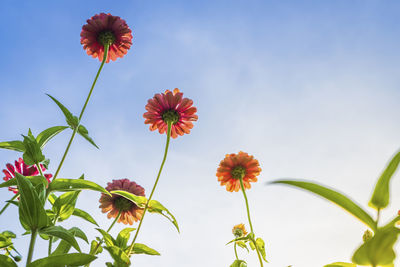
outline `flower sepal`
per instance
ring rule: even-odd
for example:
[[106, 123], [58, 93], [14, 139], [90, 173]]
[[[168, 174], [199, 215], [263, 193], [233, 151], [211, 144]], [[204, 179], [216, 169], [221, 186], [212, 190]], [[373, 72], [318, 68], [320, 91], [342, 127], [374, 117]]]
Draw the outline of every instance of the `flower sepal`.
[[33, 135], [30, 129], [29, 128], [28, 134], [27, 136], [23, 135], [22, 135], [24, 139], [23, 142], [25, 150], [24, 149], [23, 158], [24, 162], [28, 165], [33, 165], [38, 164], [45, 160], [45, 156], [42, 153], [42, 152], [41, 148], [36, 139]]

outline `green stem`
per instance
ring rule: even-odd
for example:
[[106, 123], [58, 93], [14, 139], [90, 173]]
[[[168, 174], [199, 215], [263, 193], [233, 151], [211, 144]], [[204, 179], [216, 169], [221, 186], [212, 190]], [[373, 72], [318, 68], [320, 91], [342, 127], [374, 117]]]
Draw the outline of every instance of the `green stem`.
[[[117, 216], [114, 220], [110, 226], [107, 231], [108, 234], [109, 232], [118, 220], [119, 219], [121, 215], [121, 211], [120, 210]], [[97, 255], [96, 254], [99, 248], [104, 240], [104, 238], [102, 238], [95, 248], [92, 253], [89, 254], [93, 255]], [[84, 266], [86, 267], [90, 266], [90, 263], [89, 263]]]
[[27, 255], [27, 260], [26, 264], [29, 265], [31, 263], [34, 249], [36, 239], [37, 235], [37, 230], [35, 229], [36, 230], [32, 230], [30, 243], [29, 248], [28, 257]]
[[[3, 208], [1, 209], [0, 214], [1, 215], [8, 207], [11, 203], [9, 202], [7, 202]], [[20, 194], [15, 194], [9, 201], [12, 201], [16, 199], [19, 195]]]
[[[105, 46], [104, 56], [98, 71], [93, 82], [83, 107], [80, 113], [78, 122], [80, 123], [80, 121], [83, 115], [90, 98], [97, 81], [98, 78], [107, 58], [109, 50], [109, 46]], [[53, 179], [54, 180], [56, 179], [67, 155], [73, 140], [78, 130], [79, 126], [78, 124], [73, 131], [73, 132], [70, 139], [66, 149], [61, 160], [55, 173]]]
[[36, 163], [36, 167], [37, 167], [39, 172], [42, 177], [44, 177], [44, 175], [42, 171], [39, 163]]
[[234, 249], [235, 255], [237, 260], [239, 260], [237, 252], [237, 245], [235, 241], [234, 245]]
[[[50, 236], [49, 241], [48, 252], [49, 257], [52, 252], [52, 248], [53, 236]], [[57, 223], [58, 219], [58, 215], [54, 218], [53, 225], [55, 225]]]
[[381, 211], [378, 207], [377, 214], [377, 215], [376, 223], [377, 227], [380, 219], [380, 211]]
[[263, 264], [261, 256], [258, 248], [254, 239], [254, 232], [250, 216], [250, 213], [248, 201], [243, 182], [243, 177], [240, 177], [240, 181], [241, 189], [242, 190], [246, 205], [248, 219], [251, 231], [251, 233], [253, 234], [253, 238], [252, 236], [251, 240], [253, 242], [256, 249], [257, 254], [260, 264], [261, 267], [263, 267]]
[[167, 138], [166, 143], [163, 159], [157, 176], [156, 180], [149, 197], [144, 209], [141, 220], [140, 221], [134, 237], [132, 242], [129, 248], [128, 255], [129, 257], [131, 253], [135, 242], [141, 227], [145, 215], [148, 208], [149, 203], [151, 200], [159, 180], [162, 170], [166, 160], [170, 141], [171, 132], [172, 126], [172, 122], [168, 122]]

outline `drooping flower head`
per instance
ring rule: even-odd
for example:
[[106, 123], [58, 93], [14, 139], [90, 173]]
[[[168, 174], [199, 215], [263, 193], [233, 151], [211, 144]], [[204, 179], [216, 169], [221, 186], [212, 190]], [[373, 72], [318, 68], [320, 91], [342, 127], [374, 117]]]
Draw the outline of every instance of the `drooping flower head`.
[[217, 177], [222, 186], [226, 185], [226, 190], [230, 192], [237, 191], [241, 190], [240, 179], [241, 177], [243, 180], [243, 184], [245, 189], [250, 189], [251, 187], [250, 182], [257, 182], [257, 177], [261, 171], [258, 160], [254, 159], [254, 157], [244, 152], [241, 151], [237, 154], [227, 154], [225, 158], [221, 161], [216, 174]]
[[[11, 163], [6, 164], [6, 169], [2, 170], [5, 176], [2, 180], [7, 181], [15, 177], [15, 172], [16, 172], [23, 175], [24, 176], [35, 176], [40, 175], [40, 173], [36, 165], [32, 165], [30, 166], [25, 163], [22, 158], [19, 158], [17, 162], [16, 160], [14, 165], [10, 164]], [[45, 177], [50, 184], [51, 180], [52, 174], [44, 174]], [[9, 191], [13, 191], [17, 195], [18, 191], [17, 187], [9, 187]], [[46, 171], [46, 167], [41, 164], [40, 165], [42, 172]]]
[[235, 238], [239, 238], [247, 235], [247, 232], [245, 228], [244, 224], [238, 224], [233, 227], [232, 232], [235, 237]]
[[[111, 196], [104, 194], [102, 194], [99, 202], [102, 204], [98, 207], [101, 208], [103, 213], [107, 213], [108, 211], [107, 218], [116, 218], [121, 210], [121, 214], [118, 222], [131, 225], [142, 218], [143, 209], [138, 207], [136, 204], [125, 198], [121, 196], [114, 194]], [[126, 191], [138, 196], [145, 196], [145, 192], [144, 188], [134, 182], [127, 179], [119, 179], [108, 183], [106, 188], [108, 191], [121, 190]]]
[[104, 56], [105, 45], [109, 45], [109, 50], [106, 62], [108, 63], [110, 59], [114, 61], [119, 57], [123, 57], [131, 47], [132, 43], [132, 32], [124, 20], [117, 16], [113, 16], [110, 14], [100, 13], [87, 20], [87, 24], [82, 27], [81, 38], [81, 43], [87, 54], [102, 61]]
[[187, 98], [183, 98], [183, 94], [176, 87], [172, 92], [168, 90], [161, 94], [156, 94], [153, 98], [148, 100], [148, 103], [145, 107], [147, 111], [143, 116], [145, 119], [145, 124], [150, 124], [150, 130], [154, 132], [157, 128], [160, 134], [167, 133], [168, 126], [167, 125], [168, 121], [172, 122], [171, 137], [175, 139], [178, 135], [189, 134], [193, 126], [192, 121], [197, 121], [198, 117], [195, 113], [197, 112], [197, 108], [192, 106], [193, 105], [193, 101]]

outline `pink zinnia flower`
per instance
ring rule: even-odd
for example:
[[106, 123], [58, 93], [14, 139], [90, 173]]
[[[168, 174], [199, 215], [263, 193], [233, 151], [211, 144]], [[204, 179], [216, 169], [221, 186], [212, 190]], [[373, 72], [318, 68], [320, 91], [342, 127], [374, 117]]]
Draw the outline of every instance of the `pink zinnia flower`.
[[[10, 164], [11, 163], [6, 164], [6, 169], [3, 169], [3, 173], [5, 174], [4, 181], [7, 181], [15, 177], [15, 172], [22, 174], [24, 176], [36, 176], [40, 175], [40, 173], [36, 165], [32, 165], [30, 166], [26, 164], [25, 163], [22, 158], [19, 158], [17, 162], [16, 160], [14, 165]], [[45, 177], [50, 184], [51, 180], [52, 174], [44, 174]], [[9, 187], [9, 191], [13, 191], [17, 195], [18, 191], [17, 187]], [[42, 172], [46, 171], [46, 169], [41, 163], [40, 165]]]
[[[121, 212], [118, 222], [131, 225], [142, 218], [143, 209], [138, 207], [136, 204], [125, 198], [119, 195], [113, 194], [110, 196], [103, 193], [99, 201], [102, 204], [98, 207], [101, 208], [103, 213], [107, 213], [108, 211], [107, 218], [116, 218], [119, 212]], [[111, 191], [117, 190], [121, 190], [126, 191], [138, 196], [145, 196], [145, 192], [144, 188], [134, 182], [127, 179], [121, 179], [119, 180], [114, 180], [110, 183], [111, 182], [107, 183], [106, 190]]]
[[178, 135], [189, 134], [193, 126], [192, 121], [197, 121], [198, 117], [195, 113], [197, 112], [197, 108], [192, 106], [193, 105], [193, 101], [187, 98], [183, 98], [183, 94], [176, 87], [173, 92], [166, 90], [165, 93], [160, 94], [156, 94], [153, 98], [148, 100], [148, 104], [144, 108], [148, 111], [143, 116], [145, 119], [145, 124], [150, 124], [150, 130], [154, 132], [157, 128], [160, 134], [166, 133], [168, 128], [167, 124], [168, 120], [172, 122], [171, 134], [172, 138], [176, 138]]
[[86, 24], [82, 27], [81, 38], [81, 43], [87, 54], [102, 61], [104, 56], [104, 46], [109, 43], [109, 50], [106, 62], [108, 63], [110, 59], [114, 61], [119, 57], [123, 57], [131, 47], [132, 43], [132, 32], [124, 20], [117, 16], [113, 16], [110, 14], [101, 13], [94, 16], [90, 19], [88, 19]]

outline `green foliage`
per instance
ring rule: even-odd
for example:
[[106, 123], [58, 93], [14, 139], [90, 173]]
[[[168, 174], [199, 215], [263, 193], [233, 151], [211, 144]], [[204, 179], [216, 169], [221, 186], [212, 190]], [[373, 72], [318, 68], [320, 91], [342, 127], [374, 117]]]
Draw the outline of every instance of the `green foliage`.
[[318, 195], [330, 201], [344, 209], [357, 218], [373, 230], [377, 229], [376, 223], [369, 214], [365, 211], [358, 205], [345, 195], [323, 186], [315, 183], [305, 181], [289, 180], [279, 180], [271, 182], [273, 184], [285, 184], [300, 188], [308, 191]]
[[180, 232], [178, 224], [175, 218], [170, 211], [166, 208], [159, 202], [156, 200], [150, 200], [148, 207], [148, 211], [153, 213], [157, 213], [160, 214], [165, 217], [173, 223], [176, 228], [178, 232]]
[[332, 263], [324, 266], [325, 267], [356, 267], [356, 264], [351, 263], [339, 262], [334, 262], [336, 263]]
[[95, 144], [95, 143], [91, 137], [89, 135], [88, 131], [83, 125], [79, 125], [78, 130], [77, 132], [83, 137], [90, 143], [98, 149], [100, 148]]
[[257, 238], [255, 244], [257, 248], [257, 250], [261, 253], [262, 257], [265, 262], [269, 262], [266, 259], [265, 244], [264, 240], [260, 238]]
[[0, 148], [5, 149], [12, 150], [20, 152], [24, 152], [25, 151], [25, 147], [23, 142], [21, 141], [7, 141], [5, 142], [0, 142]]
[[73, 214], [75, 207], [76, 201], [79, 195], [80, 191], [74, 191], [72, 192], [67, 192], [58, 197], [55, 202], [53, 206], [53, 210], [57, 217], [59, 221], [62, 221], [67, 219]]
[[18, 267], [16, 263], [9, 257], [5, 255], [1, 255], [0, 253], [0, 266], [5, 267]]
[[135, 230], [137, 229], [135, 228], [126, 228], [122, 230], [119, 233], [115, 242], [115, 245], [121, 248], [126, 248], [127, 246], [128, 241], [130, 237], [130, 233]]
[[11, 247], [13, 244], [12, 239], [16, 237], [16, 236], [13, 232], [9, 231], [2, 231], [4, 232], [0, 233], [0, 249], [5, 249]]
[[27, 137], [23, 135], [24, 140], [23, 141], [24, 148], [23, 159], [26, 164], [29, 165], [39, 164], [41, 162], [45, 160], [45, 156], [42, 153], [41, 148], [36, 139], [33, 135], [30, 129], [29, 130]]
[[247, 263], [245, 261], [241, 260], [236, 260], [229, 266], [232, 267], [247, 267]]
[[73, 116], [71, 112], [62, 104], [55, 98], [52, 96], [48, 94], [47, 94], [57, 105], [60, 108], [64, 115], [67, 123], [72, 129], [75, 129], [79, 124], [79, 119], [75, 116]]
[[133, 247], [132, 254], [140, 254], [155, 255], [159, 255], [161, 254], [157, 251], [151, 248], [146, 245], [138, 243], [135, 243]]
[[400, 229], [393, 226], [385, 226], [387, 227], [380, 228], [376, 231], [374, 236], [363, 244], [360, 248], [357, 249], [352, 258], [353, 262], [360, 265], [376, 266], [393, 264], [396, 255], [393, 249], [393, 246], [397, 240], [398, 236], [400, 233]]
[[75, 266], [79, 266], [87, 264], [91, 262], [97, 258], [97, 257], [92, 255], [81, 253], [69, 253], [71, 254], [52, 255], [48, 257], [40, 259], [37, 260], [31, 263], [28, 267], [56, 267]]
[[36, 140], [40, 148], [43, 149], [47, 142], [55, 136], [67, 128], [69, 127], [67, 126], [53, 126], [55, 127], [51, 127], [41, 132], [36, 138]]
[[[68, 253], [71, 248], [72, 247], [70, 243], [64, 240], [61, 240], [55, 251], [51, 254], [54, 255], [59, 255], [63, 254]], [[68, 230], [68, 231], [76, 237], [78, 237], [85, 241], [87, 244], [88, 242], [88, 240], [86, 235], [83, 231], [76, 227], [72, 227], [72, 228]]]
[[138, 196], [126, 191], [118, 190], [117, 190], [109, 192], [112, 194], [116, 194], [122, 196], [131, 201], [135, 203], [138, 207], [143, 208], [144, 208], [147, 202], [147, 198], [143, 196]]
[[98, 224], [92, 216], [88, 213], [80, 209], [76, 208], [75, 208], [72, 214], [74, 216], [80, 217], [81, 218], [97, 226], [99, 226]]
[[101, 186], [91, 181], [89, 181], [81, 179], [67, 179], [57, 178], [51, 182], [48, 189], [50, 192], [55, 191], [67, 192], [68, 191], [87, 190], [91, 190], [101, 192], [110, 195], [110, 193], [105, 189]]
[[371, 199], [369, 203], [369, 206], [377, 210], [381, 209], [386, 208], [389, 203], [390, 197], [389, 187], [391, 178], [397, 169], [399, 165], [400, 161], [400, 152], [398, 152], [392, 159], [378, 180], [376, 185]]
[[[45, 177], [41, 176], [23, 176], [27, 179], [32, 183], [32, 185], [36, 187], [37, 185], [42, 184], [46, 187], [47, 187], [48, 183], [47, 179]], [[16, 178], [13, 178], [9, 180], [0, 184], [0, 188], [4, 188], [12, 186], [16, 186], [18, 185], [17, 180]]]
[[237, 241], [236, 243], [238, 246], [247, 250], [248, 253], [249, 251], [249, 250], [245, 242], [241, 241]]
[[81, 251], [79, 246], [74, 236], [71, 232], [60, 226], [49, 226], [49, 227], [41, 229], [40, 232], [42, 234], [48, 235], [49, 236], [53, 236], [61, 239], [66, 241], [67, 242], [78, 251], [80, 252]]
[[104, 248], [109, 252], [109, 253], [114, 260], [116, 264], [116, 266], [122, 266], [120, 267], [130, 266], [131, 263], [129, 258], [125, 252], [120, 248], [116, 246], [108, 246]]
[[19, 207], [19, 211], [20, 221], [23, 227], [27, 230], [34, 230], [43, 228], [48, 225], [48, 218], [45, 210], [44, 210], [42, 202], [32, 184], [28, 179], [16, 172], [15, 177], [17, 181], [20, 196]]

